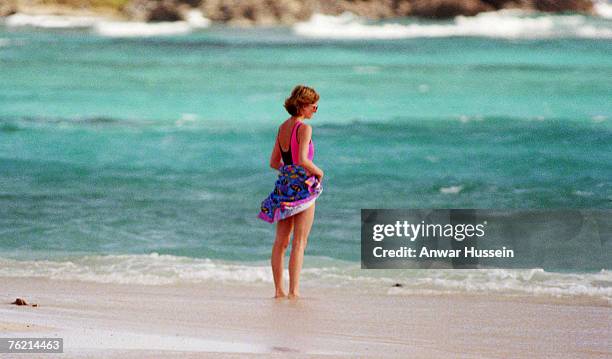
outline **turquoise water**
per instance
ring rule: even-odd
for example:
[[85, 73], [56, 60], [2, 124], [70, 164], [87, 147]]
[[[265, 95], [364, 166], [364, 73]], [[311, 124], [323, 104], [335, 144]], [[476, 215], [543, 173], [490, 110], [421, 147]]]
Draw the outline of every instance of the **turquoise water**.
[[284, 28], [239, 30], [215, 27], [183, 36], [143, 38], [109, 38], [78, 29], [52, 31], [0, 28], [0, 256], [18, 259], [39, 259], [97, 254], [163, 254], [237, 262], [267, 261], [275, 228], [256, 218], [260, 203], [272, 188], [276, 175], [267, 165], [277, 127], [287, 116], [281, 105], [295, 83], [306, 83], [321, 92], [320, 108], [313, 121], [316, 163], [325, 170], [325, 193], [320, 197], [307, 255], [351, 262], [359, 261], [360, 208], [610, 208], [612, 201], [612, 39], [588, 38], [511, 39], [476, 37], [413, 38], [393, 40], [341, 40], [304, 38]]

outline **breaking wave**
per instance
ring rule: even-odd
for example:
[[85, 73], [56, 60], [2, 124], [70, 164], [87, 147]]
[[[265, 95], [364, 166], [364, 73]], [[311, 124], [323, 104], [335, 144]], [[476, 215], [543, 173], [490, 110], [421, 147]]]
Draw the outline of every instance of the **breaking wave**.
[[19, 13], [9, 16], [4, 21], [5, 26], [10, 27], [28, 27], [48, 29], [88, 29], [97, 34], [102, 36], [115, 37], [143, 37], [177, 35], [186, 34], [198, 29], [205, 28], [210, 25], [210, 20], [206, 19], [199, 10], [191, 10], [187, 15], [185, 21], [148, 23], [124, 21], [113, 21], [103, 17], [85, 16], [36, 15], [23, 14]]
[[[496, 295], [546, 297], [565, 299], [587, 299], [595, 304], [612, 306], [612, 273], [604, 270], [594, 273], [558, 273], [535, 269], [423, 270], [362, 270], [358, 264], [321, 257], [310, 257], [309, 263], [316, 266], [303, 268], [303, 276], [309, 283], [336, 287], [355, 286], [378, 293], [382, 290], [389, 295], [492, 294]], [[154, 253], [139, 255], [98, 255], [58, 258], [51, 260], [18, 260], [0, 257], [0, 277], [39, 277], [62, 280], [75, 280], [105, 283], [160, 285], [207, 282], [272, 283], [272, 274], [268, 262], [246, 263], [158, 254]]]
[[518, 39], [563, 38], [612, 38], [612, 21], [580, 15], [565, 15], [535, 14], [517, 10], [503, 10], [494, 12], [485, 12], [472, 17], [458, 16], [452, 21], [441, 22], [381, 23], [372, 23], [347, 12], [337, 16], [315, 14], [309, 21], [296, 24], [293, 28], [294, 32], [301, 36], [315, 38], [342, 39], [390, 39], [436, 37], [490, 37], [495, 38]]

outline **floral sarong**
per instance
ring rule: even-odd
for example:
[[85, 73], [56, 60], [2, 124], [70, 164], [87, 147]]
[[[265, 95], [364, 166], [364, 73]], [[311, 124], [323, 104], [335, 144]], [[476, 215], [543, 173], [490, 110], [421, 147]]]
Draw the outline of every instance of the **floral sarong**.
[[315, 176], [308, 177], [304, 168], [298, 165], [286, 165], [279, 169], [280, 173], [276, 182], [275, 187], [271, 194], [261, 203], [261, 211], [258, 216], [262, 220], [272, 223], [287, 218], [303, 211], [313, 205], [318, 196], [322, 193], [322, 186]]

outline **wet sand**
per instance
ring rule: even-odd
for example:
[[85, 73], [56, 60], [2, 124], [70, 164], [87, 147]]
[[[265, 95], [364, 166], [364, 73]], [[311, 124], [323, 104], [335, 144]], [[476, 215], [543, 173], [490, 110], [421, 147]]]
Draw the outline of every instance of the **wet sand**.
[[[612, 356], [612, 311], [610, 307], [550, 300], [513, 297], [438, 295], [389, 295], [383, 289], [378, 295], [361, 289], [302, 287], [303, 297], [296, 301], [273, 299], [270, 285], [258, 284], [245, 285], [212, 283], [155, 286], [111, 284], [31, 278], [1, 278], [0, 283], [0, 334], [4, 337], [64, 337], [64, 353], [29, 355], [41, 358], [136, 358], [209, 357], [234, 358], [248, 357], [347, 358], [351, 357], [472, 358], [546, 357], [565, 358], [603, 358]], [[19, 296], [39, 307], [10, 305]], [[8, 357], [22, 358], [24, 354], [2, 355]]]

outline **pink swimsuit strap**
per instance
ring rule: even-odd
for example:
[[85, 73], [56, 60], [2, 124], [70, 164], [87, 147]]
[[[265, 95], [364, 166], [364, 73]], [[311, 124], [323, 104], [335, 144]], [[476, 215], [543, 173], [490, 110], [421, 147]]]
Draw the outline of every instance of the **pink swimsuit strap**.
[[[297, 138], [297, 133], [299, 126], [303, 123], [300, 121], [296, 121], [296, 123], [293, 130], [292, 129], [291, 143], [290, 143], [292, 159], [293, 164], [299, 165], [299, 146]], [[314, 146], [311, 139], [309, 143], [308, 160], [312, 161], [314, 157]]]

